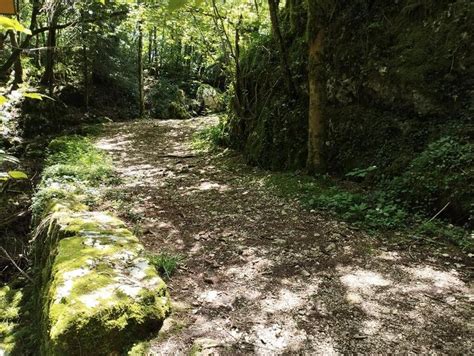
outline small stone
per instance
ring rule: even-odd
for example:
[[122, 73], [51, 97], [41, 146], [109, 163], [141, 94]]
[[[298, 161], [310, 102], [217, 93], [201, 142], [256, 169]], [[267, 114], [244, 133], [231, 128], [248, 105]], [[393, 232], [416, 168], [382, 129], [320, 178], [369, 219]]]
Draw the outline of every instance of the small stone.
[[309, 277], [311, 275], [308, 271], [303, 269], [301, 272], [301, 274], [305, 277]]
[[336, 245], [333, 243], [329, 243], [331, 244], [327, 245], [325, 251], [327, 252], [334, 251], [332, 250], [336, 249]]

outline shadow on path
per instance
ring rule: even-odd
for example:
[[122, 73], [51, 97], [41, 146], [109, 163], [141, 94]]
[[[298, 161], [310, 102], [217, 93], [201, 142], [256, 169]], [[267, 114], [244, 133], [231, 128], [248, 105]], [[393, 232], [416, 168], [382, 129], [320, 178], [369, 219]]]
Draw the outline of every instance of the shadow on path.
[[235, 153], [200, 153], [192, 150], [191, 139], [194, 132], [217, 121], [215, 116], [185, 121], [146, 121], [110, 124], [97, 146], [110, 152], [123, 182], [108, 193], [102, 208], [113, 210], [135, 228], [147, 250], [153, 253], [168, 251], [186, 256], [185, 263], [168, 283], [174, 303], [174, 312], [152, 344], [151, 352], [158, 355], [187, 354], [198, 351], [202, 354], [249, 354], [266, 355], [295, 353], [312, 354], [359, 353], [410, 353], [469, 354], [472, 350], [472, 313], [469, 302], [472, 297], [472, 287], [461, 271], [430, 256], [413, 256], [406, 252], [388, 249], [374, 238], [353, 230], [348, 225], [305, 210], [296, 203], [281, 199], [268, 190], [263, 182], [270, 173], [246, 166]]

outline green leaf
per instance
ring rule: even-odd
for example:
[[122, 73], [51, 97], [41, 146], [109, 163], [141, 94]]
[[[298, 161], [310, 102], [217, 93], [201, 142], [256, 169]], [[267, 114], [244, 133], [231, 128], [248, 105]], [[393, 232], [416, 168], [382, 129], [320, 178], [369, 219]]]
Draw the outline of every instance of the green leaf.
[[39, 93], [23, 93], [23, 96], [29, 98], [38, 100], [42, 100], [43, 99], [43, 95]]
[[39, 100], [43, 100], [43, 98], [46, 98], [54, 101], [54, 99], [44, 94], [39, 93], [35, 92], [25, 92], [21, 94], [24, 95], [22, 96], [32, 99]]
[[6, 153], [4, 150], [0, 150], [0, 163], [7, 162], [13, 163], [15, 164], [19, 164], [19, 160], [15, 157], [7, 154]]
[[24, 179], [28, 179], [28, 177], [24, 172], [20, 171], [9, 171], [8, 174], [12, 179], [17, 179], [19, 180]]
[[8, 100], [5, 96], [1, 95], [0, 96], [0, 106], [6, 103], [7, 101], [8, 103]]
[[0, 16], [0, 31], [6, 32], [4, 31], [12, 30], [25, 33], [30, 35], [32, 34], [30, 30], [26, 28], [15, 19], [9, 18], [4, 16]]

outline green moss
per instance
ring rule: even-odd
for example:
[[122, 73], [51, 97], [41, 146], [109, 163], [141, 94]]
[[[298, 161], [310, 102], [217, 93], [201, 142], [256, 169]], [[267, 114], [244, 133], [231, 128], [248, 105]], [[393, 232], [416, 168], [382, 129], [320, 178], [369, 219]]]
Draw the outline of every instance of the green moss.
[[147, 342], [139, 342], [141, 343], [137, 343], [128, 351], [127, 355], [130, 356], [144, 356], [148, 354], [148, 351], [150, 347], [150, 344]]
[[103, 214], [93, 212], [65, 214], [58, 212], [53, 215], [51, 224], [55, 226], [48, 229], [47, 233], [57, 237], [45, 240], [51, 242], [50, 250], [56, 250], [54, 258], [43, 257], [42, 309], [43, 349], [46, 353], [56, 355], [77, 353], [79, 349], [97, 354], [106, 354], [106, 350], [124, 351], [134, 341], [148, 336], [153, 329], [157, 330], [168, 313], [170, 308], [166, 286], [146, 260], [141, 255], [143, 249], [136, 238], [124, 229], [121, 221]]
[[23, 295], [22, 291], [13, 289], [8, 286], [2, 286], [0, 289], [0, 353], [4, 352], [8, 355], [17, 346], [18, 338], [18, 333], [20, 325], [20, 306], [22, 301]]
[[170, 311], [170, 303], [166, 285], [153, 268], [143, 256], [143, 248], [136, 237], [126, 228], [124, 223], [111, 215], [100, 212], [89, 211], [88, 206], [96, 194], [90, 187], [98, 184], [112, 173], [109, 161], [88, 139], [77, 137], [68, 137], [55, 140], [50, 144], [46, 170], [34, 203], [35, 222], [37, 226], [35, 237], [35, 267], [40, 271], [36, 295], [36, 310], [40, 311], [39, 321], [41, 353], [49, 355], [78, 355], [83, 354], [106, 355], [113, 353], [121, 354], [130, 348], [135, 342], [146, 338], [158, 331], [163, 321]]

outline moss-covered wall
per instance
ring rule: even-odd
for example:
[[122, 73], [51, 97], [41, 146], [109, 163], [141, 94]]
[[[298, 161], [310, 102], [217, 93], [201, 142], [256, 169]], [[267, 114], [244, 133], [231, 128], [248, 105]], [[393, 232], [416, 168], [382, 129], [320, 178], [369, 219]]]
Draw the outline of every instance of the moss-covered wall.
[[447, 134], [462, 136], [469, 135], [467, 122], [472, 116], [474, 108], [472, 98], [474, 58], [472, 48], [474, 13], [471, 1], [432, 1], [408, 0], [393, 2], [358, 1], [338, 2], [326, 26], [324, 59], [326, 76], [327, 108], [325, 116], [328, 122], [327, 151], [329, 169], [334, 172], [344, 173], [353, 169], [376, 165], [392, 174], [402, 172], [409, 162], [431, 142]]
[[35, 267], [37, 271], [36, 306], [40, 344], [39, 348], [42, 355], [99, 355], [122, 354], [135, 343], [157, 333], [170, 310], [170, 302], [166, 285], [146, 258], [142, 247], [138, 240], [125, 226], [123, 222], [106, 213], [89, 210], [88, 205], [97, 195], [97, 187], [105, 182], [112, 172], [106, 157], [94, 147], [89, 140], [77, 137], [68, 137], [54, 140], [49, 147], [50, 152], [40, 188], [35, 197], [34, 209], [36, 229], [34, 239]]
[[[290, 56], [292, 76], [298, 85], [297, 92], [287, 94], [282, 78], [276, 47], [270, 35], [261, 35], [243, 52], [241, 62], [247, 105], [230, 120], [231, 140], [236, 148], [242, 150], [250, 163], [273, 169], [290, 169], [311, 168], [305, 164], [310, 161], [318, 162], [314, 156], [307, 161], [308, 149], [308, 124], [310, 103], [319, 105], [323, 124], [322, 140], [315, 136], [322, 145], [322, 161], [327, 172], [342, 176], [354, 170], [377, 166], [369, 176], [371, 184], [414, 173], [417, 158], [423, 156], [427, 165], [432, 165], [440, 175], [430, 178], [430, 201], [424, 209], [434, 214], [450, 201], [450, 206], [446, 212], [457, 222], [466, 222], [473, 210], [464, 208], [474, 202], [472, 194], [464, 198], [464, 189], [458, 189], [445, 182], [444, 174], [452, 174], [459, 187], [469, 185], [469, 176], [473, 171], [472, 160], [443, 164], [454, 152], [446, 145], [434, 145], [445, 150], [434, 154], [429, 145], [438, 142], [453, 142], [464, 150], [472, 151], [474, 100], [474, 52], [473, 48], [474, 12], [472, 2], [467, 0], [450, 1], [418, 0], [382, 1], [364, 0], [344, 1], [322, 0], [290, 0], [280, 13], [282, 26]], [[421, 205], [419, 199], [411, 199], [411, 187], [401, 187], [396, 183], [398, 199], [408, 199], [408, 205]], [[309, 49], [321, 30], [323, 41], [316, 61], [308, 61]], [[317, 88], [321, 103], [312, 99], [311, 87]]]
[[[290, 55], [292, 76], [298, 85], [297, 93], [286, 93], [282, 81], [276, 46], [270, 36], [260, 36], [241, 54], [242, 80], [247, 101], [243, 117], [234, 117], [231, 123], [235, 146], [243, 150], [251, 163], [271, 168], [292, 168], [304, 166], [307, 140], [308, 95], [307, 72], [308, 39], [314, 38], [320, 28], [325, 31], [322, 75], [327, 99], [325, 118], [328, 127], [325, 153], [330, 172], [342, 173], [376, 164], [393, 172], [402, 168], [399, 155], [406, 155], [406, 163], [431, 142], [444, 135], [444, 126], [451, 133], [455, 131], [463, 136], [472, 135], [472, 131], [466, 133], [466, 122], [472, 118], [474, 107], [472, 97], [474, 58], [472, 44], [474, 13], [472, 2], [466, 0], [454, 1], [415, 0], [389, 1], [304, 1], [290, 0], [281, 13], [283, 31]], [[312, 14], [308, 29], [306, 12]]]

